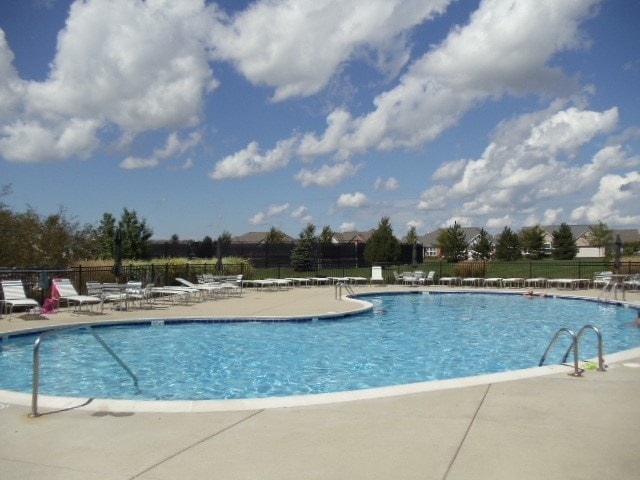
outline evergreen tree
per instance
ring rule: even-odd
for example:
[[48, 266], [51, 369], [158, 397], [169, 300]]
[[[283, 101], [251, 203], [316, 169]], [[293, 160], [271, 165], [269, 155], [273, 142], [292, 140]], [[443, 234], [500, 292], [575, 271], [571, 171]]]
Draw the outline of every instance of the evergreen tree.
[[330, 227], [328, 226], [324, 226], [321, 233], [318, 238], [319, 243], [324, 244], [331, 244], [333, 239], [334, 233]]
[[538, 225], [522, 229], [519, 237], [522, 248], [527, 256], [531, 259], [536, 260], [542, 259], [546, 256], [545, 233], [544, 229]]
[[399, 240], [393, 235], [393, 231], [388, 217], [383, 217], [380, 222], [377, 229], [373, 232], [366, 244], [364, 252], [364, 258], [368, 263], [391, 262], [397, 261], [400, 257], [400, 253], [401, 249]]
[[578, 252], [578, 249], [570, 227], [566, 223], [562, 223], [557, 231], [552, 232], [553, 241], [552, 239], [552, 255], [555, 260], [571, 260], [575, 258]]
[[99, 258], [104, 259], [113, 259], [113, 244], [116, 227], [116, 218], [110, 213], [104, 213], [99, 225], [96, 230], [97, 247]]
[[315, 234], [315, 227], [313, 224], [309, 223], [299, 235], [299, 238], [294, 247], [291, 254], [291, 265], [295, 271], [309, 271], [313, 270], [311, 259], [311, 253], [317, 241]]
[[443, 230], [441, 230], [438, 236], [438, 241], [439, 247], [443, 255], [447, 262], [457, 262], [467, 259], [467, 254], [468, 244], [465, 233], [457, 222], [454, 222], [454, 225]]
[[474, 260], [490, 260], [493, 253], [494, 247], [492, 240], [490, 238], [488, 233], [482, 228], [479, 234], [478, 240], [476, 242], [473, 246], [472, 256]]
[[143, 259], [147, 258], [148, 244], [149, 240], [154, 233], [146, 224], [146, 220], [138, 218], [136, 211], [124, 208], [118, 227], [121, 229], [123, 238], [122, 253], [124, 259]]
[[495, 251], [495, 257], [499, 260], [510, 261], [520, 259], [522, 255], [522, 249], [517, 234], [508, 227], [505, 227], [498, 240]]

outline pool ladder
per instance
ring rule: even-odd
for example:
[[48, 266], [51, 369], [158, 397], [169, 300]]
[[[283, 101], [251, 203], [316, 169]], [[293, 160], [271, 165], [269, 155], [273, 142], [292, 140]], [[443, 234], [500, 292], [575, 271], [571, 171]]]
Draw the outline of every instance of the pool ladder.
[[89, 325], [87, 325], [49, 330], [39, 335], [34, 344], [33, 359], [33, 378], [32, 401], [30, 417], [37, 417], [41, 415], [38, 412], [38, 404], [40, 361], [40, 348], [43, 340], [48, 336], [55, 334], [83, 328], [87, 330], [96, 340], [116, 361], [132, 379], [137, 392], [140, 391], [138, 384], [138, 378], [125, 363], [104, 341]]
[[604, 363], [602, 341], [602, 335], [598, 328], [592, 325], [587, 324], [580, 329], [577, 335], [571, 330], [567, 328], [562, 328], [557, 331], [542, 357], [539, 363], [539, 367], [543, 365], [547, 355], [556, 343], [562, 334], [566, 333], [570, 335], [572, 340], [571, 344], [563, 356], [562, 363], [566, 363], [568, 357], [573, 349], [574, 365], [574, 371], [568, 375], [580, 377], [585, 369], [578, 368], [579, 348], [579, 342], [581, 338], [586, 331], [591, 330], [597, 335], [598, 347], [598, 371], [606, 371], [606, 366]]
[[341, 300], [342, 296], [342, 289], [343, 287], [346, 291], [346, 292], [352, 295], [356, 294], [349, 284], [342, 282], [337, 282], [335, 286], [335, 297], [337, 300]]

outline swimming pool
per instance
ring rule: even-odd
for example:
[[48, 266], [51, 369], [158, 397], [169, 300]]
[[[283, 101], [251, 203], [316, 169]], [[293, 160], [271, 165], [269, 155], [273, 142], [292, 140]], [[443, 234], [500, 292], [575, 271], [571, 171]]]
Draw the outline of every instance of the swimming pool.
[[[42, 343], [40, 393], [50, 395], [151, 400], [180, 400], [260, 398], [354, 390], [476, 375], [536, 366], [548, 343], [559, 328], [568, 327], [575, 331], [587, 323], [596, 325], [603, 333], [605, 354], [640, 346], [640, 330], [634, 324], [636, 309], [588, 301], [559, 298], [526, 299], [518, 295], [465, 293], [363, 295], [374, 306], [370, 312], [332, 319], [272, 322], [217, 322], [183, 321], [147, 322], [133, 326], [109, 326], [95, 330], [138, 376], [141, 392], [136, 392], [129, 377], [84, 330], [56, 334]], [[0, 389], [30, 392], [34, 335], [8, 339], [0, 344]], [[587, 332], [580, 345], [581, 358], [596, 357], [595, 336]], [[558, 363], [569, 344], [568, 337], [548, 356], [547, 363]]]

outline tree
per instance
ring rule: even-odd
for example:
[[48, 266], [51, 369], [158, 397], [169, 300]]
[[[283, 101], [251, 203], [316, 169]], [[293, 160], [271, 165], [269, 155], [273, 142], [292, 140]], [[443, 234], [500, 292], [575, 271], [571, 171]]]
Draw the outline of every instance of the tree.
[[588, 246], [599, 248], [600, 253], [607, 256], [612, 252], [607, 252], [607, 248], [613, 243], [613, 230], [609, 228], [606, 224], [600, 221], [597, 225], [591, 227], [587, 235]]
[[223, 264], [222, 260], [223, 256], [223, 251], [228, 249], [231, 244], [232, 240], [231, 234], [226, 230], [217, 237], [215, 246], [216, 248], [216, 253], [217, 263], [216, 268], [219, 273], [223, 273]]
[[324, 226], [321, 233], [318, 238], [318, 242], [322, 244], [331, 244], [333, 239], [334, 233], [330, 227], [328, 226]]
[[103, 259], [113, 259], [113, 244], [116, 228], [116, 218], [110, 213], [104, 213], [99, 225], [96, 230], [96, 237], [98, 258]]
[[561, 260], [571, 260], [575, 258], [578, 252], [578, 249], [570, 227], [566, 223], [562, 223], [557, 231], [552, 232], [553, 241], [552, 239], [552, 255], [554, 259]]
[[299, 234], [299, 238], [294, 247], [291, 254], [291, 265], [295, 271], [309, 271], [313, 270], [311, 259], [311, 253], [313, 248], [317, 241], [317, 237], [315, 235], [315, 226], [309, 222], [303, 231]]
[[268, 233], [266, 235], [264, 240], [265, 244], [276, 244], [284, 242], [285, 235], [282, 231], [272, 226]]
[[364, 255], [365, 260], [370, 263], [385, 262], [396, 262], [400, 257], [400, 253], [401, 249], [399, 240], [393, 235], [393, 231], [388, 217], [383, 217], [378, 225], [378, 227], [371, 235], [365, 246]]
[[440, 231], [438, 235], [438, 244], [441, 251], [447, 262], [457, 262], [467, 259], [467, 254], [468, 244], [465, 233], [457, 222], [454, 222], [454, 225]]
[[492, 240], [490, 238], [488, 233], [482, 228], [478, 236], [478, 239], [473, 246], [472, 256], [474, 260], [490, 260], [493, 253], [494, 247]]
[[522, 248], [519, 241], [518, 235], [508, 227], [505, 227], [498, 240], [495, 251], [495, 257], [500, 260], [507, 261], [517, 260], [521, 258], [522, 254]]
[[143, 259], [147, 258], [148, 244], [149, 240], [154, 233], [146, 224], [146, 219], [139, 220], [135, 210], [130, 211], [125, 207], [117, 226], [121, 229], [123, 238], [122, 253], [124, 259]]
[[173, 245], [174, 243], [174, 245], [179, 243], [179, 236], [177, 233], [173, 233], [170, 239], [170, 241]]
[[416, 227], [412, 225], [409, 230], [406, 237], [407, 241], [412, 247], [412, 266], [417, 266], [417, 252], [416, 252], [418, 237]]
[[525, 255], [534, 260], [538, 260], [543, 258], [547, 255], [546, 248], [546, 244], [545, 239], [546, 233], [542, 227], [536, 224], [535, 226], [522, 229], [519, 237], [522, 248], [525, 253]]

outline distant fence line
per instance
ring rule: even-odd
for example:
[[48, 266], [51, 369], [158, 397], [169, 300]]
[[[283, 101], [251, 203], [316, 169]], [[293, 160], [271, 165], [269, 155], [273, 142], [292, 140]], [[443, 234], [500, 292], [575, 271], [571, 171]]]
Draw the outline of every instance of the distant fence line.
[[[315, 263], [313, 271], [295, 272], [289, 263], [275, 264], [268, 267], [247, 267], [243, 264], [225, 264], [223, 273], [217, 270], [216, 263], [212, 262], [173, 264], [123, 265], [122, 275], [116, 279], [110, 266], [28, 269], [0, 269], [0, 279], [22, 279], [31, 297], [42, 300], [50, 295], [50, 287], [52, 278], [69, 278], [81, 294], [86, 292], [86, 282], [125, 282], [129, 280], [136, 280], [161, 286], [176, 284], [175, 277], [181, 277], [196, 282], [196, 275], [207, 273], [231, 275], [241, 274], [248, 278], [282, 278], [296, 276], [319, 277], [333, 277], [356, 276], [370, 278], [371, 266], [341, 263]], [[409, 263], [392, 263], [382, 264], [384, 278], [389, 283], [394, 283], [395, 274], [413, 270], [434, 271], [436, 279], [446, 276], [457, 276], [468, 277], [473, 276], [511, 278], [579, 278], [592, 279], [596, 272], [614, 270], [613, 261], [604, 260], [542, 261], [523, 261], [505, 262], [497, 261], [449, 263], [437, 260], [427, 260], [414, 266]], [[640, 272], [640, 262], [628, 261], [621, 264], [618, 272], [631, 274]]]

